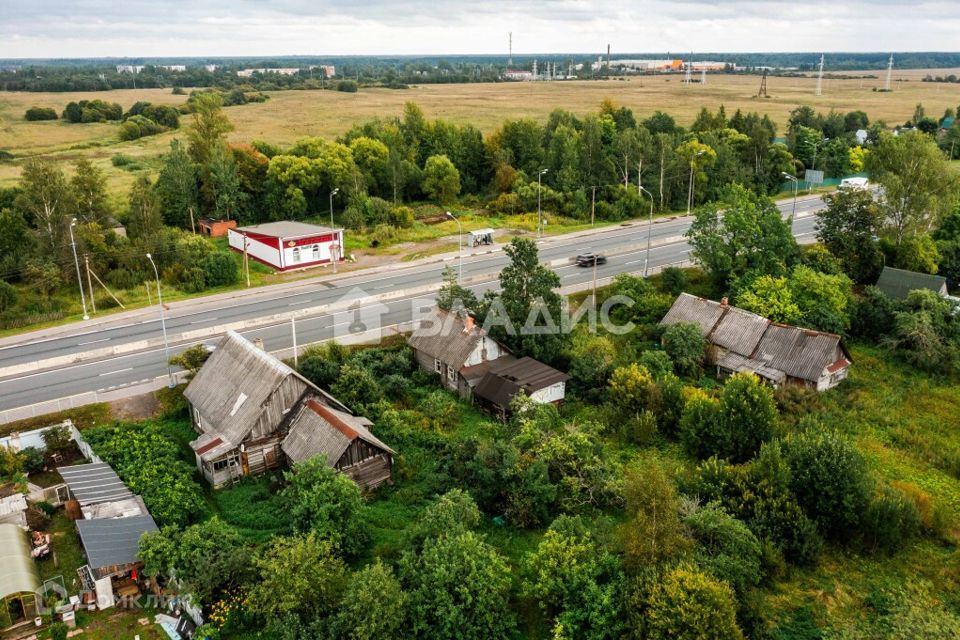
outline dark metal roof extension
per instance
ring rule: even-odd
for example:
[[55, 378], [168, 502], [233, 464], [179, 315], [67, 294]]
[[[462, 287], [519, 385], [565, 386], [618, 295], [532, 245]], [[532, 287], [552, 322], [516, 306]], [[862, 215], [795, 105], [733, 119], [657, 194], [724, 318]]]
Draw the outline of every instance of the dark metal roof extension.
[[509, 363], [501, 368], [491, 367], [474, 389], [474, 395], [506, 408], [521, 389], [528, 395], [540, 390], [570, 379], [568, 375], [530, 357], [524, 357]]
[[127, 488], [113, 469], [107, 463], [91, 463], [58, 468], [57, 470], [67, 485], [71, 493], [81, 506], [131, 498], [134, 494]]
[[131, 564], [137, 562], [138, 545], [140, 537], [145, 533], [157, 531], [158, 528], [150, 514], [132, 517], [86, 520], [77, 520], [76, 525], [91, 568], [96, 569], [113, 566]]

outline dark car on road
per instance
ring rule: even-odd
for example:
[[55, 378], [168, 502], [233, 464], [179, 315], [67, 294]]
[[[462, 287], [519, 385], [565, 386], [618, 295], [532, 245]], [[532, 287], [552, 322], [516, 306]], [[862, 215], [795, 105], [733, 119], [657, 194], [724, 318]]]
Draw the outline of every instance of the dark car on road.
[[600, 254], [594, 254], [583, 254], [576, 256], [576, 265], [582, 267], [591, 267], [595, 265], [601, 265], [606, 264], [607, 258]]

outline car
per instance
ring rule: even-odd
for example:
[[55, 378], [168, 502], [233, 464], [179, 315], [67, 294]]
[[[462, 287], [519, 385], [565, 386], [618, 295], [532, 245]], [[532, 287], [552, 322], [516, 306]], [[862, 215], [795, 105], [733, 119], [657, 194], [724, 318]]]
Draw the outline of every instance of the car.
[[601, 254], [594, 254], [583, 254], [577, 255], [575, 260], [578, 267], [591, 267], [595, 265], [601, 265], [606, 264], [607, 258]]

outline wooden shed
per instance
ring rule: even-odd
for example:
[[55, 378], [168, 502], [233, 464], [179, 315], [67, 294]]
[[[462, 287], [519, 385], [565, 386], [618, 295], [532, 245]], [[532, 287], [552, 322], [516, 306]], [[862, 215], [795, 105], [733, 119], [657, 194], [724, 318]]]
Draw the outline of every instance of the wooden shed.
[[330, 466], [350, 477], [363, 488], [371, 489], [391, 480], [392, 464], [395, 452], [372, 434], [368, 428], [373, 425], [368, 419], [356, 416], [325, 406], [313, 399], [308, 399], [298, 409], [291, 423], [291, 427], [281, 447], [291, 463], [298, 463], [319, 455], [323, 456]]

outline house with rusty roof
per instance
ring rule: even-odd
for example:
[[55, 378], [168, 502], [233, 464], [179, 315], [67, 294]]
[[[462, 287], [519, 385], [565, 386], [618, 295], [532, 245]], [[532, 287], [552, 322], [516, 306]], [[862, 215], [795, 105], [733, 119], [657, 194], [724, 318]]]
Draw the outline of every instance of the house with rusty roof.
[[[353, 414], [348, 407], [279, 360], [234, 332], [227, 333], [183, 393], [188, 401], [193, 425], [199, 435], [191, 444], [198, 468], [214, 489], [236, 482], [243, 476], [259, 474], [291, 462], [298, 462], [314, 455], [326, 455], [329, 464], [339, 469], [366, 462], [377, 466], [380, 471], [369, 475], [377, 479], [373, 486], [389, 478], [393, 452], [370, 434], [371, 422]], [[285, 445], [292, 432], [294, 439]]]
[[764, 317], [729, 305], [725, 298], [718, 303], [682, 292], [659, 324], [667, 326], [681, 322], [696, 324], [708, 344], [707, 360], [709, 364], [716, 367], [719, 373], [751, 372], [776, 386], [787, 384], [801, 384], [821, 391], [832, 388], [846, 378], [852, 360], [839, 335], [775, 323]]
[[418, 363], [424, 370], [437, 374], [445, 387], [460, 394], [465, 399], [470, 399], [474, 387], [484, 373], [475, 368], [470, 376], [470, 368], [494, 361], [509, 353], [508, 349], [489, 336], [483, 328], [475, 324], [473, 316], [444, 311], [437, 308], [417, 325], [407, 340]]

